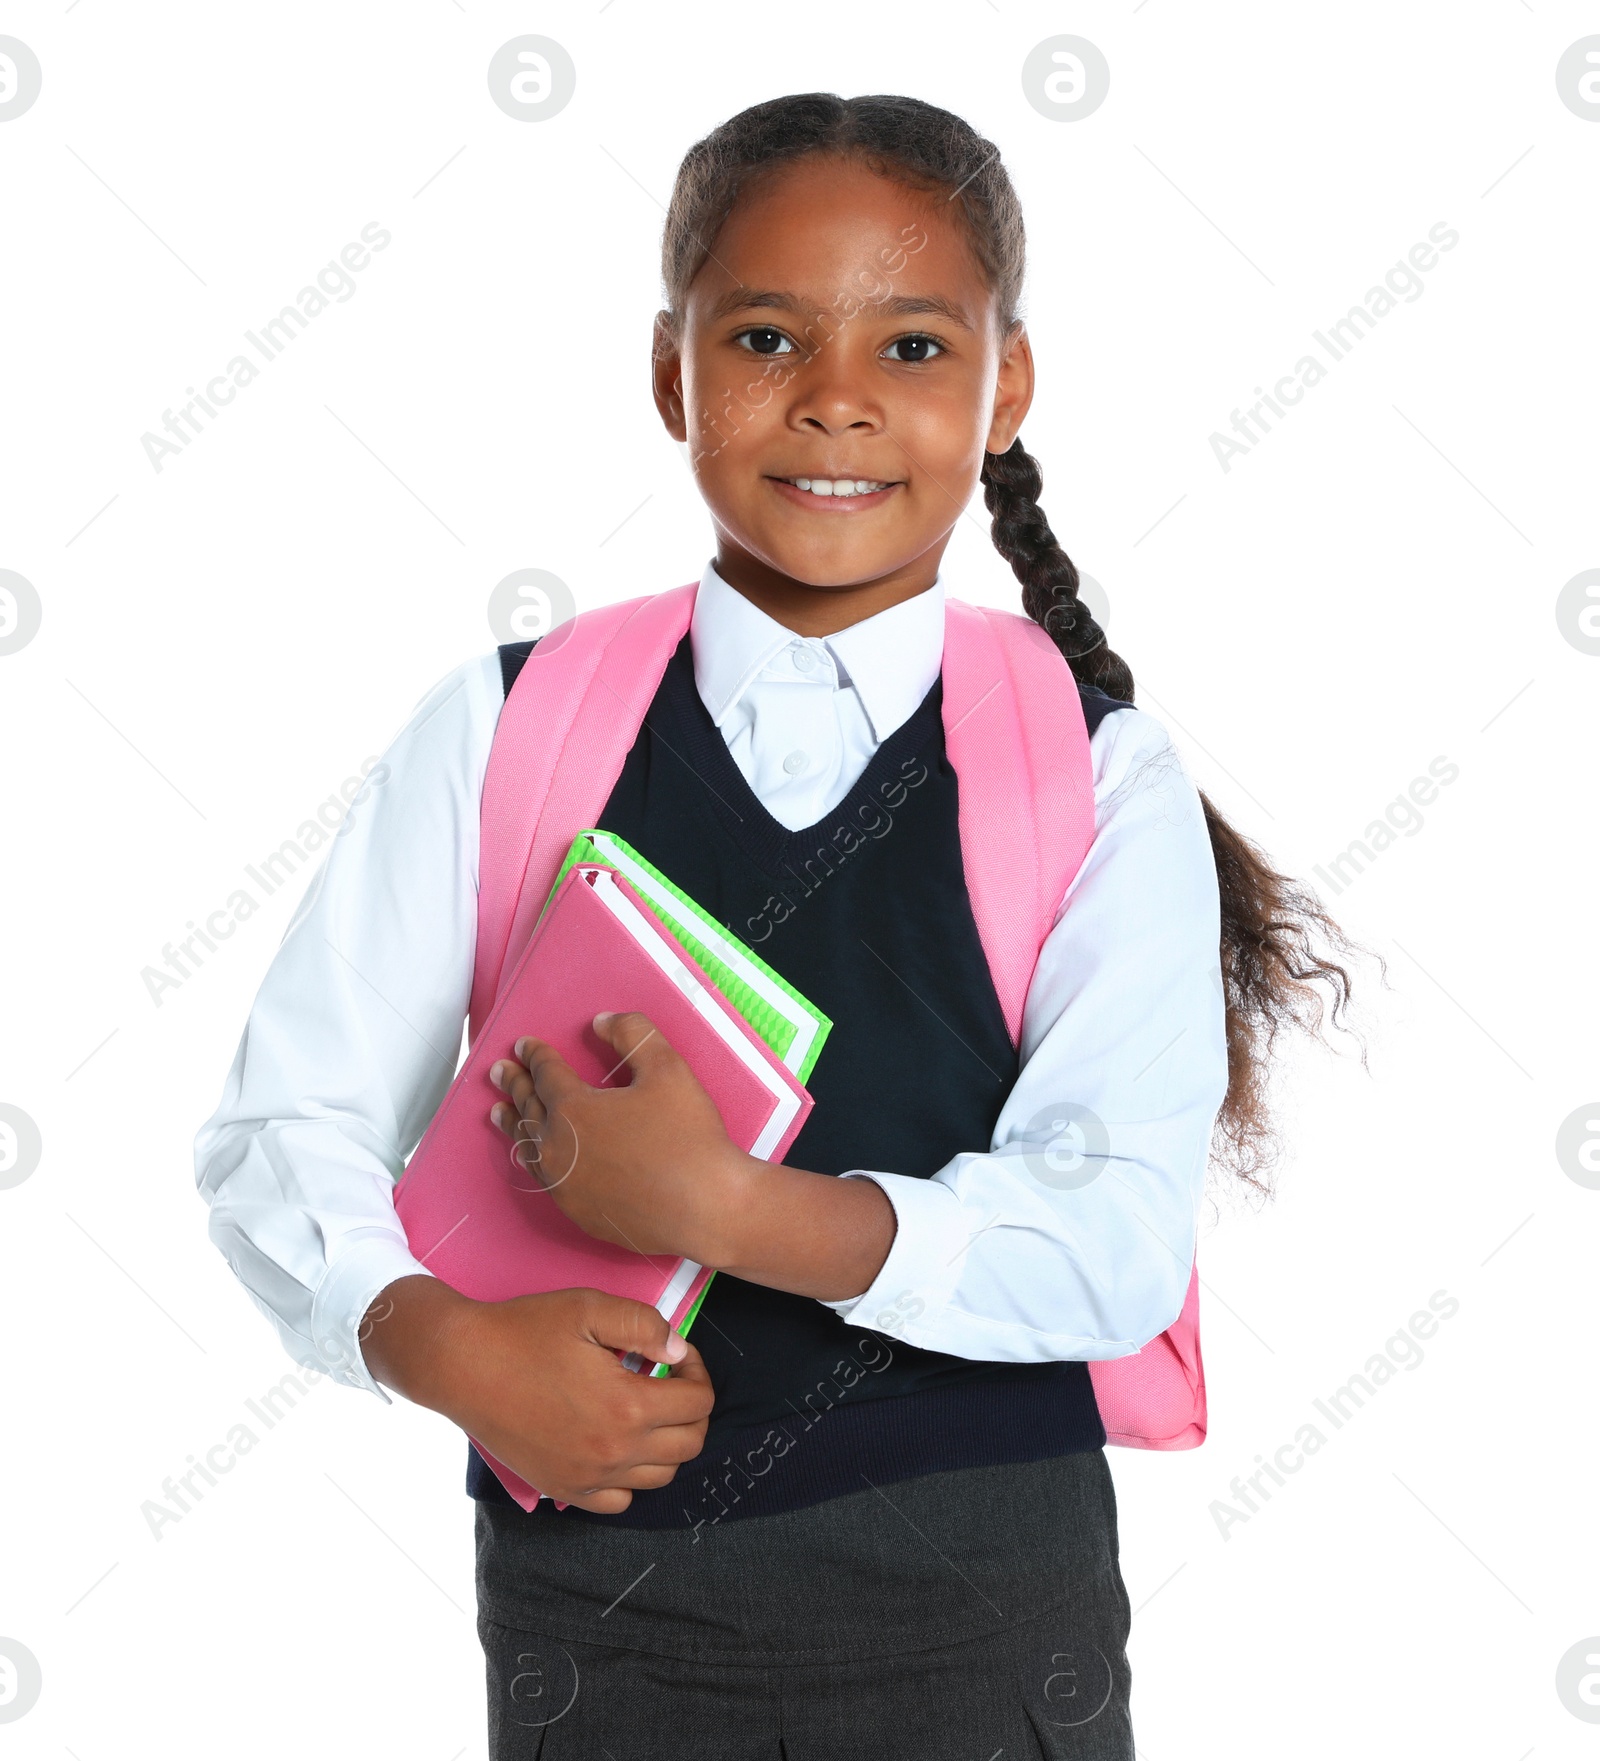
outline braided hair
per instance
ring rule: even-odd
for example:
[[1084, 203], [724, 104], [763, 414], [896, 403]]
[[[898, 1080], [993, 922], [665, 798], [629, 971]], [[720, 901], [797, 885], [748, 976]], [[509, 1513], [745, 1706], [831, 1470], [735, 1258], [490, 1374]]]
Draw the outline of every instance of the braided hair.
[[[956, 114], [911, 97], [810, 93], [775, 98], [743, 110], [691, 147], [679, 168], [662, 236], [662, 272], [669, 327], [678, 328], [691, 283], [739, 200], [764, 173], [810, 155], [848, 156], [918, 192], [943, 194], [958, 210], [977, 260], [995, 294], [1004, 333], [1017, 323], [1026, 261], [1022, 207], [996, 148]], [[1226, 1008], [1228, 1087], [1217, 1121], [1214, 1153], [1247, 1184], [1261, 1191], [1276, 1150], [1268, 1099], [1269, 1057], [1281, 1031], [1293, 1026], [1315, 1034], [1324, 1022], [1324, 990], [1332, 996], [1331, 1022], [1342, 1029], [1350, 995], [1348, 971], [1336, 960], [1354, 948], [1311, 890], [1275, 871], [1259, 848], [1229, 824], [1202, 792], [1200, 796], [1217, 869], [1221, 910], [1221, 962]], [[1042, 469], [1017, 439], [1003, 454], [986, 453], [981, 478], [993, 541], [1021, 583], [1023, 611], [1053, 638], [1077, 681], [1130, 704], [1134, 701], [1134, 677], [1079, 594], [1079, 572], [1056, 538], [1040, 504]]]

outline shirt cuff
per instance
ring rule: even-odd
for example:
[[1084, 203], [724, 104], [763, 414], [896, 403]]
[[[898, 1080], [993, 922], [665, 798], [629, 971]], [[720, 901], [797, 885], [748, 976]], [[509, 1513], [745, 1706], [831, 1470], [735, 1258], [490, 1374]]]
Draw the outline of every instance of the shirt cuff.
[[435, 1276], [391, 1234], [379, 1232], [347, 1239], [347, 1244], [319, 1283], [312, 1302], [311, 1329], [316, 1366], [335, 1381], [369, 1390], [391, 1405], [390, 1396], [370, 1374], [361, 1347], [364, 1319], [373, 1301], [385, 1287], [400, 1277], [419, 1274]]
[[877, 1183], [889, 1199], [896, 1216], [896, 1232], [886, 1259], [869, 1288], [859, 1298], [823, 1302], [847, 1324], [888, 1333], [916, 1346], [922, 1317], [944, 1310], [957, 1284], [972, 1236], [959, 1197], [942, 1181], [868, 1170], [851, 1170], [841, 1178], [868, 1178]]

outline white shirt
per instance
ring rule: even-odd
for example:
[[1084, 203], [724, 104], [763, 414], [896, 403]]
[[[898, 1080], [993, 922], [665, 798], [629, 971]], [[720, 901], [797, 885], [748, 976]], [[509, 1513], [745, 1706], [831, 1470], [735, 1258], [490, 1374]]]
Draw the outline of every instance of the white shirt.
[[[1189, 1284], [1213, 1123], [1227, 1085], [1217, 883], [1199, 800], [1161, 725], [1136, 708], [1108, 713], [1091, 741], [1097, 834], [1042, 951], [1023, 1012], [1020, 1073], [987, 1145], [975, 1145], [929, 1179], [868, 1169], [893, 1204], [898, 1228], [880, 1274], [861, 1296], [826, 1304], [846, 1321], [961, 1357], [1005, 1362], [1116, 1358], [1136, 1351], [1177, 1319]], [[297, 1362], [389, 1398], [365, 1367], [358, 1334], [370, 1303], [391, 1280], [420, 1272], [393, 1207], [392, 1186], [455, 1075], [473, 976], [480, 794], [503, 694], [497, 653], [461, 664], [427, 695], [382, 759], [388, 775], [355, 805], [298, 908], [252, 1008], [220, 1105], [196, 1138], [196, 1183], [210, 1205], [210, 1234]], [[757, 796], [791, 830], [813, 823], [848, 793], [879, 744], [918, 706], [941, 669], [944, 583], [827, 638], [798, 638], [706, 568], [690, 625], [697, 689]]]
[[940, 673], [943, 642], [944, 594], [941, 585], [826, 638], [800, 638], [726, 584], [710, 565], [697, 593], [690, 632], [697, 690], [747, 780], [767, 811], [792, 831], [814, 824], [849, 792], [880, 743], [911, 717]]

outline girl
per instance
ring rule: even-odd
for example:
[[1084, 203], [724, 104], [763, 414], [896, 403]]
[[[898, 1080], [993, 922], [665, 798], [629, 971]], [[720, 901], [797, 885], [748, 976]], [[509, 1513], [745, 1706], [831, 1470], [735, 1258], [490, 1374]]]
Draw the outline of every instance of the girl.
[[[1131, 1355], [1171, 1326], [1185, 1300], [1211, 1143], [1255, 1186], [1265, 1161], [1264, 1059], [1280, 1027], [1319, 1019], [1318, 980], [1345, 1002], [1345, 971], [1315, 950], [1340, 932], [1197, 794], [1077, 592], [1078, 575], [1039, 508], [1040, 470], [1018, 438], [1035, 386], [1019, 305], [1024, 233], [1016, 196], [994, 148], [954, 115], [909, 98], [809, 95], [764, 102], [717, 128], [682, 163], [665, 229], [654, 399], [670, 435], [686, 445], [717, 536], [691, 615], [600, 819], [748, 940], [836, 1022], [810, 1084], [817, 1105], [782, 1168], [739, 1155], [694, 1076], [642, 1016], [597, 1016], [596, 1031], [632, 1068], [628, 1087], [590, 1090], [537, 1038], [498, 1065], [496, 1120], [565, 1211], [593, 1234], [719, 1267], [689, 1345], [648, 1307], [578, 1290], [481, 1305], [449, 1289], [409, 1254], [389, 1190], [451, 1079], [474, 968], [479, 797], [497, 718], [530, 644], [458, 668], [425, 701], [385, 758], [389, 780], [354, 814], [273, 962], [196, 1165], [217, 1241], [296, 1357], [385, 1397], [380, 1382], [446, 1415], [568, 1508], [519, 1509], [472, 1452], [479, 1604], [494, 1757], [1128, 1758], [1134, 1754], [1115, 1500], [1088, 1362]], [[1080, 697], [1094, 776], [1094, 839], [1043, 943], [1014, 1039], [973, 925], [940, 710], [946, 543], [980, 481], [996, 545], [1022, 582], [1024, 611], [1060, 648], [1060, 691]], [[619, 1349], [673, 1364], [666, 1379], [629, 1375]], [[1063, 1120], [1077, 1125], [1082, 1157], [1062, 1164]], [[815, 859], [864, 826], [844, 863]]]

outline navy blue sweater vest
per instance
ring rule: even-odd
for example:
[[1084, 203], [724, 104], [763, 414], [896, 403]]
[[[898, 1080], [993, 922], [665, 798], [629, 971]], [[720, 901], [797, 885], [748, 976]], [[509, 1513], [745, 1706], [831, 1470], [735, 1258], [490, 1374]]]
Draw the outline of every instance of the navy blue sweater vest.
[[[771, 816], [748, 785], [696, 691], [688, 635], [676, 649], [598, 823], [628, 841], [824, 1010], [835, 1022], [808, 1084], [816, 1105], [784, 1161], [824, 1175], [873, 1168], [927, 1179], [961, 1152], [984, 1149], [1019, 1068], [970, 908], [959, 842], [957, 779], [945, 756], [939, 681], [905, 724], [884, 741], [848, 795], [817, 824], [793, 832]], [[1104, 1446], [1105, 1435], [1085, 1362], [1010, 1363], [963, 1358], [907, 1344], [898, 1331], [922, 1311], [915, 1291], [904, 1292], [867, 1326], [848, 1326], [820, 1302], [717, 1273], [691, 1330], [717, 1395], [702, 1452], [665, 1487], [635, 1491], [628, 1510], [610, 1516], [540, 1504], [537, 1521], [600, 1521], [632, 1527], [688, 1526], [800, 1507], [867, 1486], [955, 1467], [1032, 1460]], [[511, 1501], [470, 1445], [467, 1490], [476, 1498]], [[1081, 692], [1090, 732], [1117, 703], [1090, 689]], [[533, 644], [520, 642], [500, 651], [507, 691]]]

